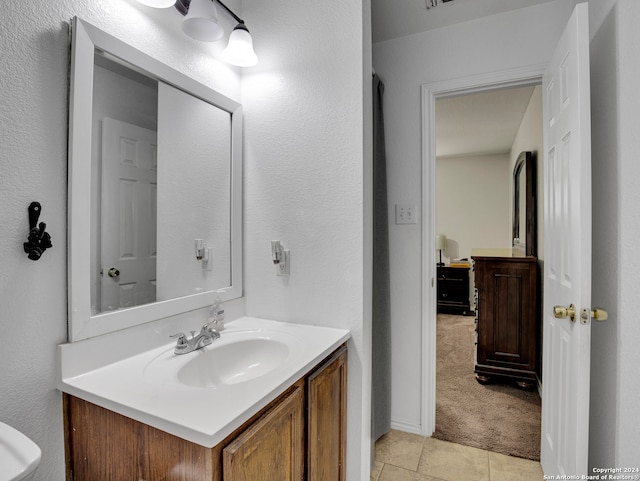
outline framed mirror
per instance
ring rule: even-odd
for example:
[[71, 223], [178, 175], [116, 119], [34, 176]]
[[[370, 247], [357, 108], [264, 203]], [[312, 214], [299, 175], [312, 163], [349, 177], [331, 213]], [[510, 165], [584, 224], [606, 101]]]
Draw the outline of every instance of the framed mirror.
[[[242, 296], [242, 232], [241, 228], [242, 170], [242, 109], [240, 104], [169, 67], [78, 18], [72, 20], [72, 44], [69, 139], [68, 253], [69, 341], [76, 341], [204, 307], [212, 303], [217, 295], [224, 301]], [[196, 240], [204, 247], [196, 253]]]
[[537, 239], [536, 222], [536, 173], [535, 158], [532, 152], [526, 151], [520, 153], [516, 161], [513, 172], [512, 239], [513, 239], [512, 248], [515, 255], [536, 256], [536, 243]]

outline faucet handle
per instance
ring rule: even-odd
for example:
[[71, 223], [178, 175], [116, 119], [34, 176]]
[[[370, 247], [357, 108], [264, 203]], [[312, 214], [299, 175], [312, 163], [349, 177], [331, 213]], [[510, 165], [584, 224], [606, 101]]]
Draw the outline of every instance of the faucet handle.
[[187, 344], [187, 342], [186, 335], [182, 332], [180, 332], [169, 336], [172, 338], [178, 337], [177, 344], [179, 346], [183, 346]]
[[211, 326], [216, 324], [215, 321], [204, 324], [201, 329], [201, 334], [206, 334], [212, 337], [212, 339], [217, 339], [221, 336], [218, 330]]

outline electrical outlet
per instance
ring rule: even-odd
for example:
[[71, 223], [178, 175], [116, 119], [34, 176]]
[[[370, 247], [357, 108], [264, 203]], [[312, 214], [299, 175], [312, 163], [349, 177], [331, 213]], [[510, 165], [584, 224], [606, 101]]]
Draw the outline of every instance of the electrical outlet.
[[416, 224], [416, 206], [411, 204], [396, 204], [396, 216], [395, 221], [396, 225], [407, 224]]
[[213, 269], [213, 250], [211, 247], [207, 247], [205, 246], [204, 248], [205, 256], [202, 260], [202, 269], [206, 271], [212, 271]]
[[288, 249], [284, 249], [284, 259], [280, 263], [276, 264], [276, 272], [277, 276], [290, 276], [290, 252]]

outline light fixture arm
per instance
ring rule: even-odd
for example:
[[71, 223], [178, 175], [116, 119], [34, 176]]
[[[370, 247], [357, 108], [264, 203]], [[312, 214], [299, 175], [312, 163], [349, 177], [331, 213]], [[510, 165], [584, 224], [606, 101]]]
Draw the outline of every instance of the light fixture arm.
[[[214, 5], [219, 4], [230, 15], [238, 22], [230, 34], [227, 46], [222, 53], [222, 59], [232, 65], [240, 67], [248, 67], [256, 65], [258, 61], [257, 57], [253, 49], [253, 40], [244, 21], [223, 3], [219, 0], [210, 0]], [[223, 36], [205, 35], [200, 31], [194, 29], [194, 32], [190, 33], [184, 29], [184, 25], [189, 19], [188, 15], [192, 0], [176, 0], [174, 6], [186, 18], [183, 24], [183, 30], [189, 36], [197, 40], [208, 41], [216, 41]], [[206, 0], [197, 4], [200, 9], [202, 5], [206, 5]], [[218, 30], [217, 15], [215, 21], [209, 23], [214, 23]], [[222, 32], [221, 28], [217, 33]]]
[[[188, 13], [191, 0], [177, 0], [175, 4], [175, 8], [184, 16]], [[243, 25], [245, 24], [244, 20], [243, 20], [232, 11], [232, 10], [219, 0], [211, 0], [212, 2], [217, 3], [221, 6], [239, 23]]]
[[223, 3], [219, 0], [214, 0], [225, 9], [237, 22], [244, 25], [245, 22], [239, 17]]

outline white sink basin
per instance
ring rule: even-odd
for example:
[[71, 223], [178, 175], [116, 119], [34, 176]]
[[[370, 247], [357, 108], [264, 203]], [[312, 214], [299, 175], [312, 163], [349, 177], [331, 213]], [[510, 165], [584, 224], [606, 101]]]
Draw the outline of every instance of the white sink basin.
[[178, 372], [178, 380], [188, 386], [201, 387], [210, 387], [236, 384], [248, 381], [264, 375], [274, 370], [285, 362], [290, 352], [289, 347], [283, 342], [264, 337], [253, 339], [237, 339], [217, 346], [215, 342], [207, 348], [197, 351], [193, 356]]
[[[175, 340], [171, 343], [167, 336], [174, 330], [159, 333], [152, 328], [114, 338], [103, 336], [60, 346], [61, 379], [58, 385], [62, 391], [195, 443], [210, 448], [218, 444], [348, 339], [350, 335], [348, 330], [244, 317], [228, 323], [218, 339], [198, 351], [180, 355], [174, 354]], [[153, 342], [159, 335], [163, 343]]]
[[40, 462], [41, 456], [41, 450], [33, 441], [23, 434], [10, 426], [0, 422], [0, 467], [0, 481], [18, 481], [24, 479], [33, 472]]
[[149, 382], [166, 386], [206, 389], [226, 389], [234, 385], [264, 378], [282, 368], [298, 354], [300, 342], [296, 337], [280, 331], [260, 330], [233, 331], [223, 331], [220, 338], [204, 348], [185, 354], [177, 355], [173, 353], [173, 348], [160, 354], [150, 361], [145, 369], [145, 379]]

